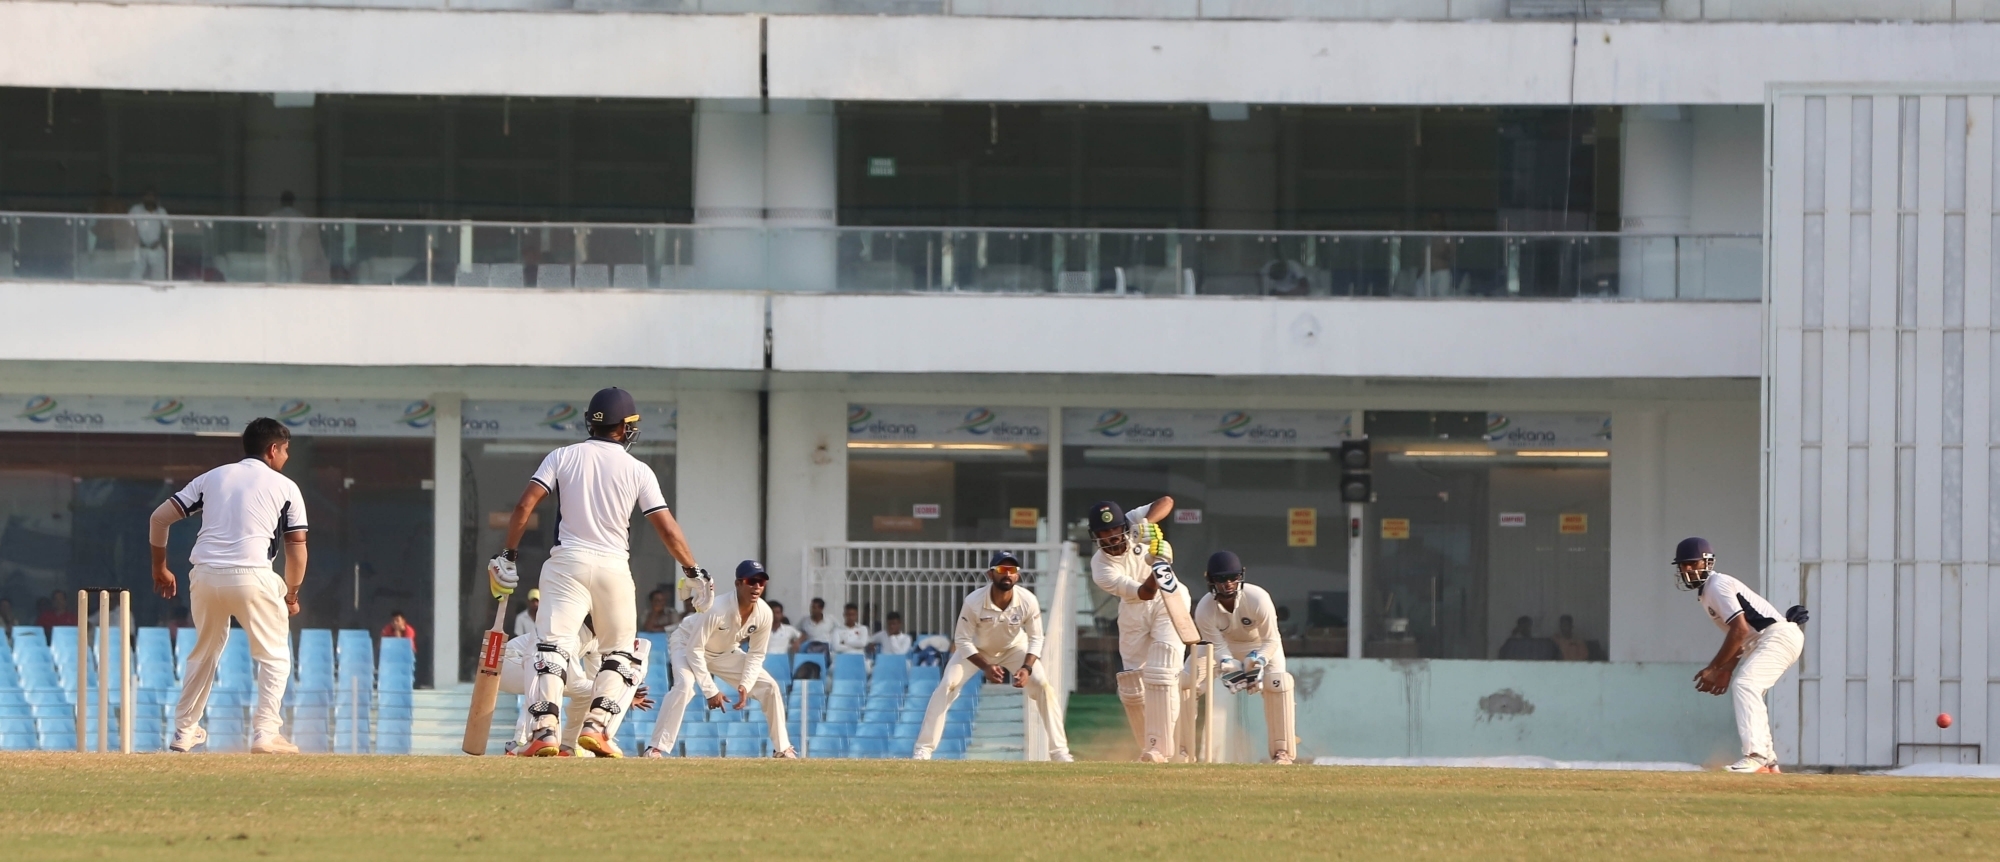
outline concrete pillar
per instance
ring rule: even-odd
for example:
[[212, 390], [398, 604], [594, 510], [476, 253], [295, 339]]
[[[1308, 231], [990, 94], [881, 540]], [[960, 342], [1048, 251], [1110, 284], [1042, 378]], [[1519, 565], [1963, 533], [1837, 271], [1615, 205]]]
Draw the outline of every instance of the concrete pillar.
[[836, 223], [837, 189], [837, 135], [832, 102], [810, 100], [772, 100], [767, 117], [764, 174], [764, 200], [766, 223], [770, 230], [771, 289], [829, 292], [836, 288], [837, 236], [831, 229]]
[[[1681, 106], [1639, 106], [1626, 108], [1622, 132], [1621, 228], [1624, 232], [1663, 235], [1686, 234], [1690, 224], [1694, 172], [1693, 149], [1693, 127], [1688, 110]], [[1635, 239], [1622, 240], [1620, 254], [1620, 294], [1627, 297], [1670, 298], [1678, 294], [1677, 244], [1671, 238]]]
[[[838, 392], [773, 391], [769, 397], [768, 473], [765, 491], [767, 503], [767, 564], [775, 574], [770, 589], [797, 619], [804, 618], [807, 603], [801, 567], [809, 544], [845, 541], [847, 515], [846, 396]], [[838, 597], [827, 595], [828, 604], [838, 611]]]
[[304, 216], [317, 213], [318, 175], [316, 114], [312, 106], [276, 108], [269, 94], [255, 94], [245, 97], [243, 156], [243, 190], [245, 215], [265, 215], [279, 208], [281, 194], [289, 189], [298, 200], [294, 205]]
[[764, 272], [766, 253], [762, 231], [765, 207], [765, 119], [757, 99], [700, 100], [694, 122], [694, 196], [695, 224], [701, 228], [695, 238], [695, 283], [703, 287], [760, 290], [766, 288]]
[[[677, 452], [691, 457], [677, 457], [675, 514], [700, 562], [719, 578], [743, 559], [758, 557], [761, 528], [757, 393], [746, 391], [688, 391], [677, 397]], [[796, 580], [790, 568], [781, 568], [766, 561], [774, 573]]]
[[433, 554], [432, 687], [440, 690], [458, 685], [460, 652], [465, 643], [460, 630], [461, 604], [472, 606], [471, 619], [482, 620], [478, 628], [484, 631], [494, 609], [487, 593], [481, 590], [462, 591], [461, 582], [462, 428], [462, 395], [444, 392], [431, 397], [434, 413]]

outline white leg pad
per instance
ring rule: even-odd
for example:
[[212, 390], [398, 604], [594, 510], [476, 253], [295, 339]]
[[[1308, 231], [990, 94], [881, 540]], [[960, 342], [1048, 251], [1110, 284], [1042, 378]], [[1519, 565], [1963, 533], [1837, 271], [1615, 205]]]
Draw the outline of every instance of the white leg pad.
[[1176, 687], [1148, 682], [1144, 688], [1144, 706], [1146, 739], [1142, 749], [1142, 759], [1151, 762], [1165, 762], [1171, 760], [1174, 752], [1176, 715], [1180, 705], [1179, 692]]
[[1291, 674], [1280, 672], [1267, 675], [1263, 687], [1265, 714], [1271, 755], [1274, 761], [1289, 762], [1296, 756], [1295, 747], [1294, 683]]
[[1125, 671], [1116, 675], [1119, 698], [1124, 708], [1137, 745], [1143, 750], [1146, 742], [1146, 730], [1144, 690], [1141, 671]]

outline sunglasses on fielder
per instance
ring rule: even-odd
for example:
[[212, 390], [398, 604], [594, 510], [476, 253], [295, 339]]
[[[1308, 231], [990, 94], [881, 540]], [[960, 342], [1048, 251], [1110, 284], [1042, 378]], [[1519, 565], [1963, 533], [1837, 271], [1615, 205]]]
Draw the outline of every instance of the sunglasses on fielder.
[[1005, 564], [992, 567], [992, 571], [1008, 575], [1017, 575], [1020, 571], [1020, 567], [1015, 565], [1008, 565]]

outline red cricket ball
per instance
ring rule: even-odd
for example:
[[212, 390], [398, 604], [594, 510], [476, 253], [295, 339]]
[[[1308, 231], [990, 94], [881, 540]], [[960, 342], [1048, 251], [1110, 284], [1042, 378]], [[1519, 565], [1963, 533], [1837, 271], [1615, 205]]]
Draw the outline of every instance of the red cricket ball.
[[1949, 728], [1953, 722], [1952, 716], [1948, 713], [1942, 713], [1937, 716], [1936, 723], [1939, 728]]

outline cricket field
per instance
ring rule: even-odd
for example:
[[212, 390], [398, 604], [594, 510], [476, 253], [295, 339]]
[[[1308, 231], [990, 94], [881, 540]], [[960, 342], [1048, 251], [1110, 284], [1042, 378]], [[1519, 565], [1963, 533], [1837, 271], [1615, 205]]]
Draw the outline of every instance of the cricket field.
[[7, 754], [0, 755], [0, 832], [11, 859], [618, 859], [622, 858], [1047, 859], [1169, 858], [1187, 860], [1326, 858], [1992, 858], [2000, 849], [2000, 781], [1844, 775], [1737, 776], [1725, 774], [1241, 766], [1147, 766], [1119, 763], [1038, 764], [978, 762], [697, 760], [671, 761], [353, 756]]

